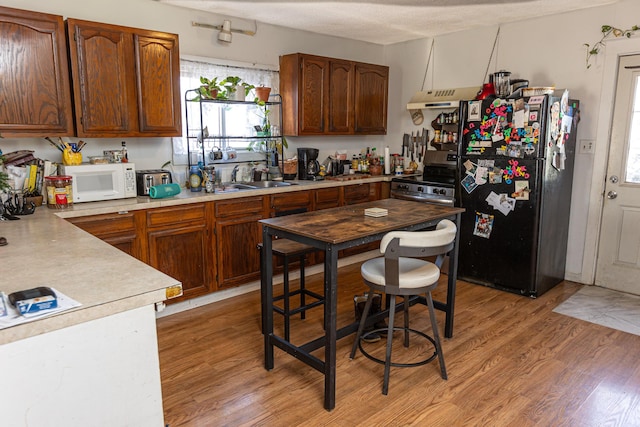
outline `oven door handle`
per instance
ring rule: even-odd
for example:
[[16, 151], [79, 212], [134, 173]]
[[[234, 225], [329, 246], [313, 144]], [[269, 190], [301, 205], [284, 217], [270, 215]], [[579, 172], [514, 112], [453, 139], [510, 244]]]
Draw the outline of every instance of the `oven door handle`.
[[429, 203], [450, 206], [454, 206], [454, 200], [445, 199], [439, 198], [426, 198], [417, 196], [413, 196], [400, 193], [395, 193], [392, 191], [390, 195], [392, 199], [393, 198], [402, 200], [415, 201], [426, 203]]

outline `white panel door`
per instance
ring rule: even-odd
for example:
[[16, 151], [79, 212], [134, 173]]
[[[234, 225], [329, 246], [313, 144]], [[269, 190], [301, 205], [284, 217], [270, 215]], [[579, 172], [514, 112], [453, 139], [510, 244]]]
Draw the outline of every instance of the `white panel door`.
[[602, 221], [595, 283], [600, 286], [640, 295], [640, 55], [621, 56], [618, 71], [618, 77], [612, 123], [610, 147], [607, 171]]

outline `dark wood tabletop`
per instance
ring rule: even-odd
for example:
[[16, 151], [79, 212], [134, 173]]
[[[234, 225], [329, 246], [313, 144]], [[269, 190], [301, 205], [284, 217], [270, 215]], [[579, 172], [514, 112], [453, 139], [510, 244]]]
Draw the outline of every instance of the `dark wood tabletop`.
[[[449, 217], [465, 209], [396, 199], [384, 199], [382, 200], [341, 207], [261, 220], [260, 222], [275, 229], [283, 230], [331, 244], [336, 244], [375, 234], [406, 228], [416, 223], [417, 218], [426, 218], [430, 220]], [[373, 207], [387, 209], [389, 215], [381, 217], [364, 216], [364, 210]]]

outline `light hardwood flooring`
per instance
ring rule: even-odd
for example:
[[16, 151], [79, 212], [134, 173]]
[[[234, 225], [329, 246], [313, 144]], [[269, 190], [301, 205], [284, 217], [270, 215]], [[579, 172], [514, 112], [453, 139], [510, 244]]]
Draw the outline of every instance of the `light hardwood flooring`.
[[[371, 361], [358, 352], [354, 360], [348, 359], [353, 337], [340, 339], [337, 351], [337, 369], [336, 408], [330, 413], [323, 408], [323, 376], [318, 372], [276, 348], [274, 370], [263, 369], [263, 341], [260, 329], [260, 296], [258, 291], [159, 319], [158, 328], [165, 422], [171, 427], [186, 426], [387, 426], [640, 426], [640, 337], [552, 312], [555, 307], [580, 289], [578, 284], [566, 281], [535, 300], [459, 281], [453, 338], [442, 340], [449, 380], [441, 380], [436, 360], [419, 368], [392, 368], [388, 397], [381, 394], [383, 366]], [[357, 264], [341, 268], [339, 274], [339, 326], [353, 320], [353, 295], [365, 291]], [[322, 333], [322, 308], [313, 308], [304, 320], [292, 320], [292, 341], [301, 343]], [[428, 314], [424, 305], [411, 308], [411, 326], [429, 332]], [[322, 274], [307, 278], [308, 287], [321, 292]], [[433, 297], [444, 299], [446, 275]], [[394, 355], [407, 357], [401, 346], [395, 346]], [[437, 312], [442, 336], [444, 314]], [[281, 316], [276, 315], [276, 331], [281, 330]]]

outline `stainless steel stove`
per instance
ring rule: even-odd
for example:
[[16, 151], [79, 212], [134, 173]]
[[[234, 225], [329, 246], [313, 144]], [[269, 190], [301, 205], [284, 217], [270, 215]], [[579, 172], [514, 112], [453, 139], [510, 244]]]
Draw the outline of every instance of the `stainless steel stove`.
[[450, 151], [440, 151], [428, 150], [425, 154], [423, 176], [402, 177], [394, 178], [391, 183], [391, 197], [401, 199], [448, 205], [453, 206], [455, 203], [455, 187], [457, 156], [456, 152]]

